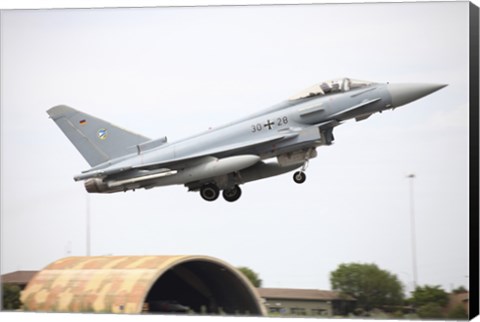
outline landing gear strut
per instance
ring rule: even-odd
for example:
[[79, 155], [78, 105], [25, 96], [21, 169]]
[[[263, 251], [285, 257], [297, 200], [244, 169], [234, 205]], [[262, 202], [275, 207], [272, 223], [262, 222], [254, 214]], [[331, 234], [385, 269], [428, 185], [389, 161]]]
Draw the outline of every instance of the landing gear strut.
[[201, 197], [205, 200], [208, 201], [213, 201], [217, 199], [219, 195], [219, 189], [215, 184], [209, 183], [211, 184], [205, 184], [205, 185], [201, 187], [200, 192]]
[[225, 200], [229, 202], [233, 202], [239, 199], [241, 195], [241, 190], [239, 186], [237, 185], [236, 185], [232, 188], [223, 190], [223, 193], [222, 193]]

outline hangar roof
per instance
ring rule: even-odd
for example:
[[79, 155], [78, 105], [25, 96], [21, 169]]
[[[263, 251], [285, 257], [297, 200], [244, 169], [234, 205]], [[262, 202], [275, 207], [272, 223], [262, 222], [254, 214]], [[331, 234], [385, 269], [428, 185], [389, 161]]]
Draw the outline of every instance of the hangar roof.
[[145, 303], [155, 305], [166, 300], [179, 300], [193, 308], [195, 312], [199, 311], [203, 301], [207, 303], [207, 313], [222, 310], [226, 313], [242, 313], [262, 316], [264, 312], [257, 291], [240, 272], [228, 264], [215, 258], [204, 256], [181, 256], [110, 256], [70, 257], [61, 259], [49, 265], [34, 276], [22, 293], [21, 298], [25, 311], [64, 312], [101, 312], [124, 313], [141, 313]]

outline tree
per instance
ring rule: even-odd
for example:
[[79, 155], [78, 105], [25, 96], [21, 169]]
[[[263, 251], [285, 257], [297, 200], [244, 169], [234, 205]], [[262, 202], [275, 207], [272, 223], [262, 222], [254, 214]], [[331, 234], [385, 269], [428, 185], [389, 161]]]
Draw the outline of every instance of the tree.
[[430, 303], [434, 303], [438, 305], [443, 308], [447, 305], [449, 300], [449, 296], [439, 285], [433, 286], [426, 285], [422, 287], [417, 286], [415, 290], [412, 294], [412, 304], [416, 307], [424, 306]]
[[440, 319], [444, 317], [442, 310], [442, 308], [438, 303], [430, 302], [417, 308], [416, 311], [417, 315], [421, 318], [434, 319]]
[[18, 285], [8, 284], [3, 284], [2, 287], [2, 298], [3, 308], [1, 309], [8, 310], [14, 310], [19, 309], [21, 305], [20, 298], [20, 293], [21, 289]]
[[468, 319], [468, 314], [460, 303], [455, 308], [448, 313], [447, 317], [450, 319], [457, 319], [464, 320]]
[[402, 305], [404, 299], [403, 286], [396, 276], [384, 270], [380, 269], [374, 264], [369, 264], [352, 263], [348, 264], [342, 264], [334, 271], [330, 273], [330, 281], [333, 290], [339, 291], [343, 294], [349, 295], [357, 299], [357, 307], [369, 311], [375, 308], [382, 308]]
[[439, 318], [444, 318], [443, 311], [447, 304], [449, 300], [449, 296], [439, 285], [433, 286], [426, 285], [422, 287], [417, 286], [414, 292], [412, 292], [412, 297], [410, 301], [416, 309], [416, 313], [422, 318], [430, 318], [434, 319]]
[[247, 279], [256, 287], [261, 287], [262, 283], [262, 280], [260, 279], [258, 274], [251, 269], [247, 267], [239, 267], [238, 270], [240, 270]]
[[460, 286], [456, 288], [452, 291], [452, 293], [457, 294], [465, 293], [469, 291], [463, 286]]

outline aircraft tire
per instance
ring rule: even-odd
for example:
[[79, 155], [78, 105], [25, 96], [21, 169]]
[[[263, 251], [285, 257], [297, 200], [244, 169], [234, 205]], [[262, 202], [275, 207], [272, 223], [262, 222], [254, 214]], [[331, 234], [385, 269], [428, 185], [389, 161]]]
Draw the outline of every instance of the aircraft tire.
[[223, 196], [226, 201], [231, 202], [237, 201], [240, 197], [242, 192], [240, 187], [237, 185], [236, 185], [232, 188], [223, 190]]
[[218, 187], [214, 184], [210, 183], [211, 184], [206, 184], [202, 186], [200, 190], [200, 194], [203, 199], [207, 201], [213, 201], [217, 199], [219, 195], [219, 191]]
[[306, 175], [305, 173], [301, 171], [298, 171], [294, 173], [293, 178], [294, 182], [298, 184], [300, 184], [304, 183], [306, 179]]

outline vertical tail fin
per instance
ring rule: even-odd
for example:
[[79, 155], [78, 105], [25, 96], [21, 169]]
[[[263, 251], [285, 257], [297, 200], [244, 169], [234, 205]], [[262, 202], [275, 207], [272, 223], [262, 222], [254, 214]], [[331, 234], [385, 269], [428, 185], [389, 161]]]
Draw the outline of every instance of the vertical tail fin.
[[133, 148], [139, 144], [150, 140], [149, 138], [136, 134], [120, 128], [110, 123], [64, 105], [60, 105], [50, 108], [47, 112], [48, 114], [92, 167], [99, 164], [118, 157], [134, 152]]

